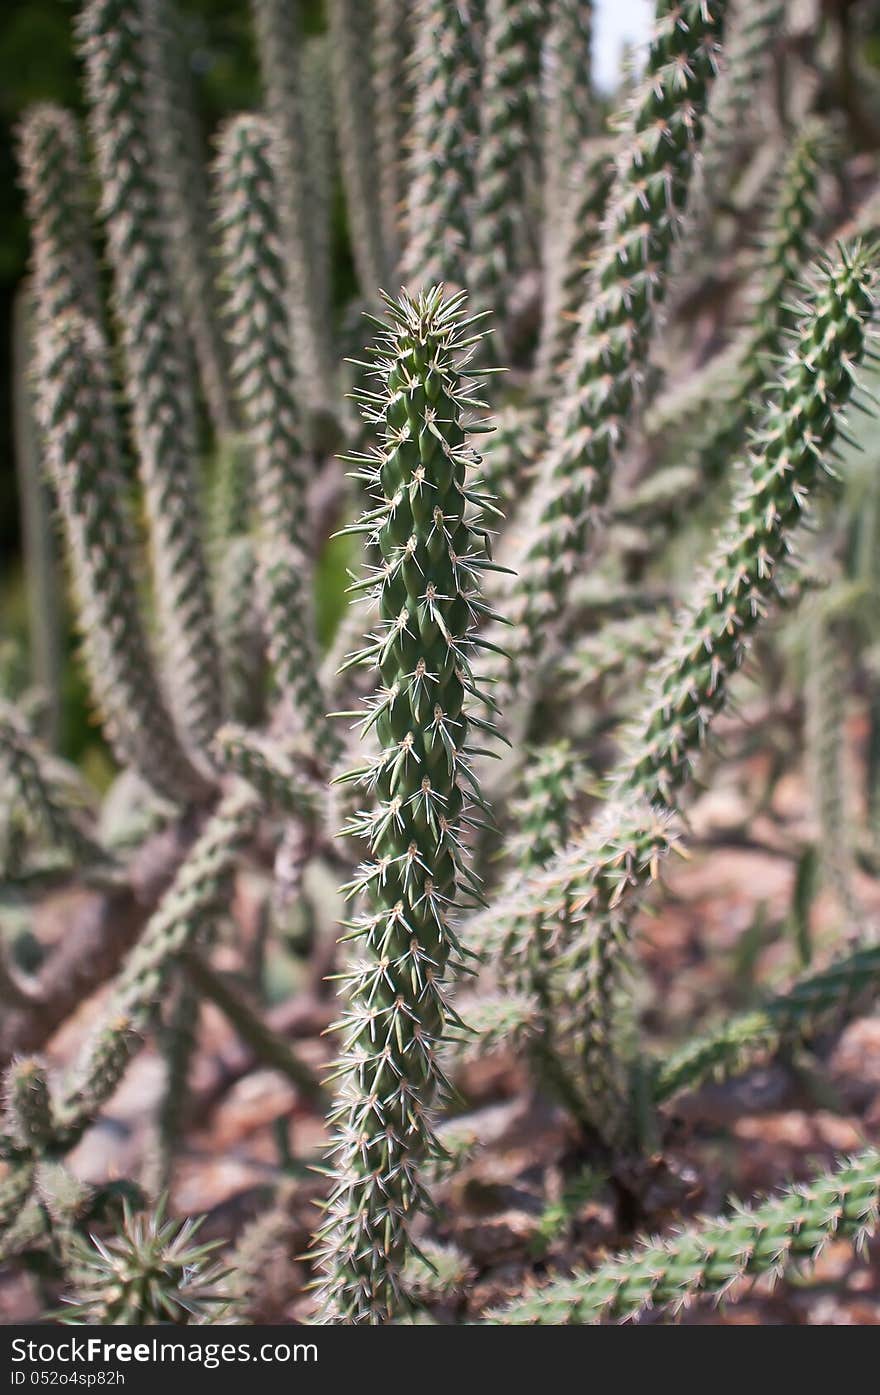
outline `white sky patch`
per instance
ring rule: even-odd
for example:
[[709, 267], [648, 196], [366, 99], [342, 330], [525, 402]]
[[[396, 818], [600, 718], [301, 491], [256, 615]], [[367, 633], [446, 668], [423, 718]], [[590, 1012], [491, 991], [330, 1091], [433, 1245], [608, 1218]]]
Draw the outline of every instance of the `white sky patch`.
[[649, 0], [597, 0], [594, 10], [594, 79], [598, 88], [607, 92], [616, 86], [620, 78], [622, 50], [627, 42], [636, 44], [642, 55], [649, 39], [655, 5]]

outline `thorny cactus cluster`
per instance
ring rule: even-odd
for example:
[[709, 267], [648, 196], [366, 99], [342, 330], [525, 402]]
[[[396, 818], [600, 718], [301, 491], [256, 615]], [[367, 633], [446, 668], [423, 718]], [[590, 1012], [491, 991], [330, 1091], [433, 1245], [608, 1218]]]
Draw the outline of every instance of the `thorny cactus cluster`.
[[[17, 143], [33, 253], [17, 319], [17, 443], [29, 583], [51, 596], [49, 519], [60, 540], [91, 705], [106, 744], [101, 794], [58, 752], [57, 621], [35, 607], [30, 666], [4, 660], [0, 701], [0, 1003], [5, 1092], [0, 1148], [0, 1257], [11, 1266], [40, 1256], [46, 1304], [74, 1322], [249, 1322], [265, 1312], [267, 1283], [287, 1285], [305, 1322], [388, 1323], [453, 1312], [495, 1324], [612, 1322], [726, 1293], [740, 1277], [782, 1273], [836, 1236], [862, 1244], [878, 1218], [880, 1163], [872, 1147], [790, 1190], [636, 1243], [633, 1227], [653, 1223], [645, 1180], [676, 1130], [681, 1099], [760, 1064], [796, 1060], [877, 997], [880, 955], [857, 889], [879, 873], [880, 695], [876, 668], [880, 486], [876, 442], [860, 463], [843, 412], [872, 373], [880, 217], [877, 118], [837, 81], [857, 30], [780, 0], [658, 0], [651, 39], [614, 95], [595, 89], [589, 0], [326, 0], [322, 34], [305, 34], [297, 0], [251, 0], [263, 110], [231, 116], [206, 148], [184, 34], [173, 0], [84, 0], [74, 27], [88, 123], [48, 103], [24, 113]], [[773, 784], [800, 759], [814, 772], [815, 835], [794, 847], [789, 983], [672, 1045], [645, 1024], [640, 911], [656, 904], [667, 856], [700, 838], [684, 819], [710, 735], [741, 736], [731, 698], [753, 695], [740, 673], [748, 654], [790, 704], [777, 739], [766, 707]], [[607, 1183], [618, 1202], [617, 1254], [598, 1263], [570, 1248], [535, 1277], [526, 1245], [515, 1284], [487, 1284], [466, 1312], [466, 1290], [491, 1263], [443, 1225], [433, 1198], [486, 1148], [466, 1109], [469, 1061], [514, 1062], [526, 1116], [565, 1132], [563, 1199]], [[197, 1222], [169, 1218], [192, 1127], [203, 1125], [237, 1073], [205, 1092], [194, 1071], [207, 1004], [238, 1039], [239, 1074], [261, 1064], [284, 1076], [298, 1117], [329, 1118], [322, 1183], [285, 1129], [267, 1205], [236, 1234], [193, 1243]], [[81, 1151], [140, 1055], [161, 1059], [165, 1078], [132, 1180], [108, 1182]], [[851, 794], [847, 705], [856, 692], [869, 712], [863, 819]], [[345, 304], [331, 253], [338, 185], [360, 301]], [[347, 560], [353, 606], [330, 631], [326, 600]], [[333, 981], [342, 1000], [336, 1065], [315, 1039], [333, 1022]], [[822, 883], [833, 907], [818, 938], [812, 899]], [[804, 753], [788, 718], [804, 706]]]

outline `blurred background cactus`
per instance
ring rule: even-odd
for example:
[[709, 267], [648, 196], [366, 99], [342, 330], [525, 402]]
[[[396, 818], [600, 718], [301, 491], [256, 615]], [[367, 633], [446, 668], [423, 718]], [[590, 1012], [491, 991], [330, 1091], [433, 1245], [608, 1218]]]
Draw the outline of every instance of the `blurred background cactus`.
[[[614, 77], [601, 42], [609, 7], [583, 0], [314, 0], [90, 0], [11, 7], [8, 54], [40, 45], [46, 70], [14, 88], [15, 208], [4, 249], [11, 508], [0, 642], [0, 1303], [9, 1321], [57, 1313], [70, 1322], [602, 1322], [676, 1313], [701, 1296], [743, 1296], [742, 1281], [813, 1259], [831, 1239], [862, 1247], [880, 1208], [878, 1056], [869, 1016], [880, 990], [880, 429], [876, 424], [880, 190], [880, 26], [871, 0], [661, 0]], [[781, 1112], [802, 1141], [792, 1154], [772, 1132]], [[783, 1320], [825, 1320], [794, 1298]]]

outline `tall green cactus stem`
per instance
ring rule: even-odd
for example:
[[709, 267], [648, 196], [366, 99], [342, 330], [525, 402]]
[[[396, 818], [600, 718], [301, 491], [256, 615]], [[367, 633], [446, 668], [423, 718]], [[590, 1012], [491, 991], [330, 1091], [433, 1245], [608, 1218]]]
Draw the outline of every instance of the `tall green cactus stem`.
[[80, 1136], [115, 1089], [139, 1046], [168, 982], [169, 973], [185, 951], [224, 913], [228, 904], [230, 884], [241, 850], [255, 830], [261, 807], [257, 794], [247, 785], [237, 784], [223, 797], [127, 959], [115, 983], [100, 1025], [88, 1042], [59, 1099], [57, 1109], [57, 1135], [69, 1148]]
[[589, 141], [574, 162], [570, 175], [571, 188], [561, 214], [553, 217], [555, 243], [552, 255], [545, 259], [541, 331], [535, 365], [538, 386], [545, 395], [564, 379], [565, 369], [576, 331], [576, 314], [587, 301], [592, 260], [601, 241], [603, 216], [613, 183], [615, 169], [613, 147], [607, 140]]
[[[486, 11], [482, 82], [480, 96], [480, 133], [476, 152], [473, 221], [473, 251], [468, 260], [468, 285], [477, 306], [498, 312], [505, 305], [522, 225], [530, 134], [536, 114], [534, 110], [540, 53], [541, 6], [534, 0], [486, 0]], [[506, 330], [504, 317], [496, 314], [496, 334], [485, 337], [482, 348], [497, 362], [504, 356], [503, 347], [494, 341]]]
[[479, 31], [483, 21], [484, 0], [416, 0], [413, 18], [414, 35], [413, 80], [416, 95], [412, 121], [412, 141], [408, 174], [407, 240], [402, 272], [411, 288], [444, 282], [458, 288], [465, 284], [465, 260], [471, 237], [471, 203], [474, 191], [474, 155], [479, 132]]
[[661, 0], [644, 78], [631, 103], [621, 142], [602, 244], [598, 251], [575, 340], [563, 398], [551, 424], [552, 438], [527, 505], [530, 514], [538, 514], [538, 523], [527, 533], [514, 569], [519, 573], [512, 608], [515, 629], [509, 641], [511, 682], [518, 684], [526, 661], [545, 640], [547, 622], [564, 606], [570, 578], [582, 566], [600, 509], [607, 500], [615, 464], [625, 446], [660, 302], [664, 296], [670, 256], [683, 213], [723, 27], [726, 0], [685, 0], [671, 8]]
[[32, 242], [32, 270], [36, 297], [45, 321], [55, 320], [69, 310], [76, 310], [100, 324], [102, 317], [98, 267], [87, 200], [88, 181], [75, 117], [63, 109], [47, 102], [29, 108], [20, 125], [18, 152]]
[[270, 123], [258, 115], [237, 115], [222, 130], [218, 144], [217, 179], [227, 317], [233, 353], [232, 367], [242, 412], [252, 439], [255, 503], [263, 531], [302, 547], [306, 534], [305, 504], [306, 472], [298, 433], [290, 336], [287, 315], [286, 270], [277, 209], [277, 183], [273, 167], [273, 138]]
[[836, 1240], [849, 1239], [858, 1252], [876, 1228], [880, 1198], [880, 1152], [871, 1147], [834, 1170], [751, 1208], [737, 1206], [730, 1217], [699, 1221], [669, 1238], [646, 1241], [642, 1247], [611, 1259], [590, 1273], [576, 1272], [572, 1277], [556, 1280], [488, 1316], [488, 1321], [506, 1324], [591, 1324], [607, 1321], [621, 1322], [664, 1307], [676, 1312], [701, 1295], [721, 1298], [738, 1280], [765, 1274], [779, 1277], [799, 1261], [813, 1261], [824, 1246]]
[[439, 287], [388, 305], [386, 330], [375, 352], [381, 391], [363, 396], [365, 415], [381, 429], [381, 446], [363, 459], [379, 501], [358, 527], [378, 543], [382, 563], [364, 581], [378, 601], [380, 621], [364, 659], [378, 668], [381, 688], [364, 715], [364, 733], [373, 728], [379, 751], [364, 770], [352, 773], [373, 795], [373, 804], [350, 828], [368, 840], [370, 852], [348, 892], [367, 899], [368, 908], [350, 924], [348, 938], [360, 946], [360, 956], [343, 975], [348, 997], [334, 1151], [337, 1180], [317, 1244], [324, 1272], [323, 1315], [330, 1321], [381, 1323], [399, 1314], [404, 1301], [400, 1272], [410, 1248], [410, 1222], [426, 1200], [421, 1168], [438, 1152], [429, 1107], [446, 1086], [437, 1055], [450, 1015], [443, 983], [463, 953], [450, 920], [462, 885], [473, 886], [461, 844], [473, 800], [481, 803], [471, 765], [471, 723], [465, 700], [476, 693], [470, 660], [482, 644], [474, 632], [485, 609], [477, 589], [487, 559], [478, 499], [467, 484], [473, 454], [466, 446], [468, 387], [461, 375], [463, 354], [473, 342], [463, 313], [464, 293], [445, 298]]
[[410, 14], [394, 0], [375, 0], [374, 19], [375, 34], [373, 49], [373, 84], [377, 155], [379, 171], [379, 190], [383, 240], [389, 269], [393, 272], [398, 264], [401, 248], [401, 224], [405, 198], [406, 144], [414, 95], [410, 89], [410, 52], [412, 41]]
[[834, 893], [851, 933], [864, 923], [865, 914], [854, 889], [855, 860], [853, 831], [850, 825], [850, 806], [846, 743], [846, 710], [851, 666], [840, 625], [820, 601], [810, 617], [809, 629], [808, 668], [805, 687], [806, 709], [806, 741], [811, 798], [819, 826], [818, 849], [822, 878]]
[[694, 1089], [707, 1079], [732, 1077], [767, 1059], [784, 1044], [806, 1040], [833, 1025], [840, 1025], [861, 1005], [867, 1006], [880, 990], [880, 947], [867, 947], [831, 964], [828, 968], [797, 980], [788, 991], [769, 1000], [764, 1006], [738, 1016], [671, 1052], [654, 1070], [651, 1085], [654, 1098], [659, 1104], [684, 1091]]
[[303, 549], [307, 533], [303, 452], [298, 435], [285, 304], [282, 251], [275, 209], [271, 128], [263, 118], [240, 115], [225, 127], [220, 140], [218, 177], [231, 335], [235, 350], [233, 366], [243, 413], [253, 433], [255, 499], [261, 534], [258, 550], [258, 586], [266, 623], [269, 655], [281, 693], [289, 696], [315, 737], [319, 750], [333, 760], [339, 745], [325, 719], [327, 707], [314, 676], [317, 668], [313, 630], [310, 568]]
[[314, 246], [315, 225], [308, 212], [312, 206], [300, 61], [301, 42], [299, 0], [251, 0], [267, 111], [272, 121], [279, 175], [277, 195], [283, 240], [283, 255], [287, 288], [287, 305], [298, 384], [307, 408], [322, 410], [332, 398], [335, 369], [330, 333], [330, 292], [326, 249]]
[[222, 437], [235, 429], [235, 411], [212, 271], [213, 251], [210, 240], [210, 206], [188, 48], [174, 0], [142, 0], [148, 23], [149, 86], [152, 135], [155, 143], [171, 253], [185, 312], [187, 332], [191, 340], [203, 394], [214, 429]]
[[149, 105], [146, 34], [140, 0], [86, 0], [79, 17], [78, 33], [85, 66], [91, 130], [101, 185], [101, 200], [125, 362], [126, 383], [148, 514], [157, 606], [166, 647], [167, 674], [174, 711], [184, 735], [196, 751], [205, 749], [221, 718], [220, 665], [207, 571], [198, 525], [195, 419], [182, 358], [182, 325], [169, 274], [168, 254], [152, 153], [147, 140]]
[[130, 765], [159, 792], [183, 802], [204, 797], [209, 787], [178, 740], [155, 675], [139, 608], [132, 531], [126, 514], [125, 495], [109, 368], [109, 351], [97, 327], [69, 312], [45, 327], [39, 346], [40, 415], [44, 433], [47, 468], [57, 496], [67, 542], [88, 679], [110, 742], [121, 763]]
[[223, 686], [227, 710], [232, 721], [258, 723], [263, 713], [263, 690], [265, 686], [263, 641], [257, 610], [257, 559], [252, 537], [229, 538], [216, 565], [217, 625], [223, 662]]
[[22, 799], [33, 815], [43, 826], [52, 842], [67, 849], [78, 865], [102, 859], [104, 854], [96, 842], [83, 827], [52, 767], [51, 754], [31, 734], [20, 713], [11, 705], [0, 701], [0, 773], [7, 775], [11, 783], [12, 791]]
[[362, 295], [370, 303], [377, 301], [379, 288], [386, 284], [390, 268], [382, 236], [382, 217], [379, 198], [379, 171], [375, 138], [371, 63], [373, 14], [358, 0], [328, 0], [330, 51], [337, 133], [350, 231], [351, 247]]

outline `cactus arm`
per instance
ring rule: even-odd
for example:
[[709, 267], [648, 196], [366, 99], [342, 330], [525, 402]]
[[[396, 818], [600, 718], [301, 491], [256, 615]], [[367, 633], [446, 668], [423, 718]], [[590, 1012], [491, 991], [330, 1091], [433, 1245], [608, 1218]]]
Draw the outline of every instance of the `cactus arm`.
[[278, 169], [284, 173], [279, 183], [279, 207], [287, 282], [286, 306], [291, 328], [297, 377], [308, 410], [322, 410], [332, 398], [335, 369], [330, 331], [330, 292], [326, 249], [313, 246], [315, 227], [309, 216], [311, 199], [300, 61], [301, 36], [298, 0], [251, 0], [267, 111], [272, 123]]
[[182, 328], [171, 281], [153, 160], [147, 140], [149, 110], [144, 19], [139, 0], [86, 0], [79, 17], [78, 37], [85, 68], [90, 125], [101, 185], [101, 209], [107, 233], [107, 255], [113, 271], [115, 307], [122, 340], [126, 385], [148, 516], [157, 604], [166, 651], [166, 671], [176, 719], [195, 752], [204, 750], [221, 718], [220, 665], [206, 564], [199, 532], [196, 481], [196, 423], [182, 355]]
[[379, 172], [375, 139], [371, 65], [373, 15], [359, 0], [328, 0], [328, 10], [331, 68], [337, 131], [353, 254], [362, 295], [368, 303], [376, 302], [379, 291], [386, 283], [390, 268], [382, 235], [382, 218], [379, 200]]
[[87, 674], [110, 742], [121, 762], [132, 765], [151, 786], [173, 799], [187, 801], [204, 797], [210, 786], [179, 742], [154, 673], [140, 612], [134, 569], [134, 542], [125, 511], [125, 497], [108, 365], [109, 353], [98, 328], [70, 312], [44, 329], [39, 346], [40, 406], [48, 471], [56, 492], [68, 547]]
[[556, 1280], [486, 1317], [491, 1324], [585, 1324], [633, 1319], [652, 1309], [679, 1310], [699, 1296], [715, 1296], [719, 1301], [737, 1280], [768, 1274], [779, 1277], [799, 1261], [813, 1261], [824, 1246], [835, 1239], [849, 1239], [858, 1252], [876, 1228], [880, 1195], [880, 1153], [873, 1147], [852, 1158], [840, 1167], [751, 1208], [737, 1206], [731, 1216], [696, 1222], [670, 1238], [646, 1241], [642, 1247], [609, 1260], [591, 1272]]
[[473, 161], [479, 126], [478, 92], [480, 80], [478, 34], [483, 21], [484, 0], [417, 0], [414, 12], [413, 80], [416, 94], [412, 120], [412, 143], [408, 172], [407, 240], [402, 267], [404, 277], [412, 287], [444, 282], [460, 288], [464, 283], [464, 260], [471, 236], [471, 203], [473, 195]]
[[739, 1073], [773, 1053], [786, 1041], [808, 1038], [831, 1023], [843, 1020], [856, 1004], [874, 996], [880, 988], [880, 948], [868, 947], [837, 961], [821, 972], [800, 978], [787, 992], [780, 994], [760, 1008], [737, 1017], [672, 1052], [655, 1071], [652, 1084], [655, 1101], [666, 1101], [685, 1089], [693, 1089], [709, 1077], [724, 1078]]

